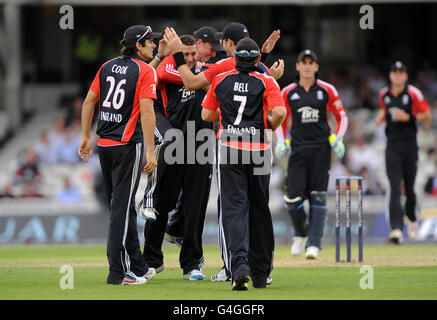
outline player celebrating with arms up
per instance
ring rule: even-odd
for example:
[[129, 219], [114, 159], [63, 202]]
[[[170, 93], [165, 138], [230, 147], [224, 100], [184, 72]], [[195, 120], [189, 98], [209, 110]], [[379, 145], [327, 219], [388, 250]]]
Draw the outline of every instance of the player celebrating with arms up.
[[[298, 73], [298, 80], [283, 89], [282, 94], [288, 112], [287, 116], [291, 116], [291, 152], [288, 165], [286, 181], [287, 194], [283, 196], [295, 230], [295, 235], [291, 251], [294, 256], [301, 253], [305, 245], [307, 259], [317, 259], [321, 246], [321, 241], [326, 215], [327, 190], [331, 160], [331, 146], [336, 156], [340, 160], [344, 155], [345, 149], [342, 140], [346, 132], [348, 120], [338, 93], [332, 85], [317, 79], [317, 74], [319, 67], [315, 53], [310, 50], [305, 50], [298, 55], [296, 66]], [[276, 152], [279, 157], [283, 157], [289, 147], [285, 140], [288, 121], [284, 121], [283, 126], [275, 132], [278, 138]], [[331, 130], [328, 120], [329, 110], [333, 113], [337, 121], [336, 137], [331, 136]], [[303, 203], [305, 199], [309, 199], [310, 208], [308, 225]]]

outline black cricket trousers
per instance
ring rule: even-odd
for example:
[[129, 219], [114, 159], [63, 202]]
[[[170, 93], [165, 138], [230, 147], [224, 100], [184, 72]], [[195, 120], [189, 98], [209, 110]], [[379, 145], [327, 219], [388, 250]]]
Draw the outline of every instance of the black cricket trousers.
[[[144, 233], [144, 248], [143, 255], [150, 267], [157, 268], [161, 266], [164, 262], [162, 247], [163, 240], [167, 225], [169, 212], [176, 209], [178, 201], [181, 203], [185, 223], [183, 235], [183, 245], [181, 249], [179, 258], [181, 267], [184, 274], [199, 268], [203, 261], [202, 236], [211, 183], [212, 171], [212, 164], [167, 164], [165, 160], [166, 148], [172, 144], [166, 144], [160, 152], [158, 162], [159, 180], [156, 185], [157, 189], [154, 191], [159, 195], [156, 200], [155, 209], [158, 213], [156, 222], [146, 222]], [[182, 199], [179, 198], [182, 190]]]
[[[269, 205], [269, 189], [271, 166], [271, 151], [267, 150], [258, 157], [264, 159], [263, 165], [251, 159], [250, 163], [245, 164], [241, 161], [243, 153], [256, 153], [248, 151], [239, 151], [238, 164], [232, 164], [229, 158], [223, 163], [223, 151], [232, 149], [219, 145], [218, 164], [219, 202], [219, 238], [222, 255], [226, 269], [230, 271], [233, 280], [244, 275], [250, 275], [255, 286], [264, 287], [272, 268], [274, 245], [273, 225]], [[269, 169], [263, 170], [263, 174], [259, 174], [255, 169], [265, 166]]]
[[139, 184], [143, 151], [143, 142], [134, 144], [129, 144], [117, 146], [103, 147], [98, 147], [99, 158], [110, 211], [110, 223], [107, 244], [107, 256], [109, 264], [109, 274], [107, 280], [107, 284], [120, 284], [124, 277], [133, 280], [135, 276], [143, 276], [149, 268], [141, 253], [137, 228], [137, 214], [135, 208], [135, 195]]
[[[390, 189], [387, 196], [389, 201], [389, 217], [391, 228], [403, 230], [404, 223], [403, 220], [405, 214], [411, 222], [417, 221], [416, 210], [416, 195], [414, 189], [415, 178], [417, 172], [418, 150], [417, 140], [415, 138], [407, 140], [388, 140], [385, 153], [386, 161], [386, 170], [390, 186]], [[401, 203], [401, 186], [402, 180], [404, 183], [404, 192], [406, 199], [404, 207]]]

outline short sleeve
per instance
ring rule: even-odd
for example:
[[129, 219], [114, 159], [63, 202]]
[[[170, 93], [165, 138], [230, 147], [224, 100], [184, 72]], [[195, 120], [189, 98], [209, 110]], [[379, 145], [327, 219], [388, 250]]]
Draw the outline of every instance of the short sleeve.
[[160, 64], [157, 69], [157, 74], [159, 81], [161, 81], [176, 84], [183, 84], [182, 78], [181, 77], [178, 71], [176, 70], [173, 55], [170, 55], [164, 59]]
[[412, 104], [412, 113], [414, 116], [419, 113], [423, 113], [429, 111], [430, 107], [422, 93], [419, 89], [410, 85], [408, 89], [412, 98], [413, 103]]
[[218, 109], [219, 105], [216, 95], [215, 91], [217, 82], [215, 81], [213, 81], [213, 83], [211, 87], [208, 91], [202, 103], [202, 107], [209, 110], [214, 111], [215, 111]]
[[203, 71], [203, 73], [207, 80], [211, 83], [212, 83], [215, 77], [221, 73], [228, 71], [229, 71], [235, 68], [235, 59], [233, 58], [229, 58], [218, 61], [216, 64], [211, 64], [208, 69]]
[[100, 74], [101, 68], [100, 68], [95, 77], [91, 85], [89, 90], [92, 91], [97, 94], [100, 99]]
[[266, 99], [268, 110], [271, 110], [276, 107], [281, 106], [285, 106], [285, 103], [283, 98], [281, 94], [280, 88], [276, 81], [272, 78], [268, 76], [266, 83], [265, 99]]
[[156, 92], [157, 76], [155, 71], [156, 70], [149, 66], [147, 66], [147, 69], [145, 66], [141, 68], [141, 77], [139, 90], [139, 100], [148, 98], [156, 100]]

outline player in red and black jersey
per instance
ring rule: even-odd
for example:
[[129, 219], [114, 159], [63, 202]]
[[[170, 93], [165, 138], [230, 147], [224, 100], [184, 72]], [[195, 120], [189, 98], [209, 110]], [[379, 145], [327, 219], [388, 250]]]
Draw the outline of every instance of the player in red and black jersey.
[[[287, 147], [285, 140], [288, 128], [288, 118], [291, 118], [291, 152], [288, 165], [286, 181], [287, 193], [284, 197], [295, 231], [295, 235], [291, 253], [297, 255], [301, 253], [304, 244], [306, 248], [306, 258], [311, 259], [318, 258], [326, 215], [327, 188], [331, 163], [331, 146], [333, 147], [337, 158], [342, 158], [345, 151], [342, 139], [346, 132], [348, 120], [339, 96], [334, 86], [318, 79], [316, 75], [319, 67], [315, 53], [309, 49], [299, 53], [296, 66], [299, 76], [297, 81], [289, 85], [281, 91], [287, 108], [287, 119], [276, 133], [278, 139], [277, 143], [276, 152], [279, 157], [284, 156]], [[332, 146], [330, 142], [331, 128], [328, 122], [329, 112], [333, 113], [337, 121], [336, 138], [332, 139]], [[310, 204], [309, 223], [307, 228], [307, 217], [303, 205], [304, 199], [308, 199]], [[305, 237], [309, 238], [305, 245]]]
[[[158, 71], [158, 75], [160, 79], [158, 86], [158, 99], [155, 105], [156, 122], [155, 135], [155, 154], [158, 159], [163, 156], [164, 148], [171, 141], [165, 140], [165, 134], [169, 129], [176, 128], [181, 129], [185, 125], [187, 120], [197, 120], [198, 124], [203, 122], [200, 117], [200, 112], [194, 108], [186, 108], [183, 106], [187, 101], [196, 97], [195, 91], [185, 89], [179, 73], [176, 69], [173, 57], [166, 57]], [[207, 61], [216, 54], [216, 50], [223, 50], [217, 32], [213, 27], [205, 26], [194, 32], [195, 44], [187, 45], [187, 43], [183, 44], [183, 49], [184, 57], [191, 69], [200, 71], [194, 68], [194, 63], [198, 61], [203, 63]], [[154, 209], [160, 187], [162, 171], [167, 167], [161, 164], [148, 178], [148, 182], [146, 187], [144, 201], [139, 202], [139, 215], [147, 220], [152, 222], [156, 220], [156, 210]], [[174, 214], [171, 221], [177, 221], [173, 219], [180, 215]], [[181, 94], [185, 96], [180, 99], [176, 98]], [[203, 93], [199, 90], [197, 97]], [[182, 226], [183, 221], [178, 225]], [[183, 37], [187, 40], [187, 35]], [[182, 106], [178, 105], [182, 102]]]
[[[233, 290], [247, 290], [247, 282], [251, 276], [254, 287], [265, 287], [271, 270], [274, 246], [274, 239], [272, 221], [268, 205], [269, 199], [269, 183], [271, 168], [271, 152], [269, 139], [265, 132], [269, 128], [275, 129], [285, 119], [286, 111], [279, 87], [273, 78], [264, 74], [262, 70], [256, 66], [260, 58], [260, 52], [256, 43], [250, 37], [239, 41], [236, 48], [237, 63], [235, 69], [221, 74], [215, 77], [203, 103], [202, 118], [208, 121], [219, 121], [220, 127], [217, 135], [218, 143], [218, 178], [220, 198], [219, 213], [219, 233], [225, 249], [222, 253], [226, 267], [231, 273]], [[272, 117], [267, 114], [272, 111]]]
[[[194, 75], [185, 65], [181, 52], [181, 45], [177, 35], [173, 28], [167, 28], [164, 38], [169, 47], [174, 53], [173, 57], [178, 61], [174, 61], [184, 83], [186, 89], [190, 90], [203, 89], [207, 90], [210, 86], [213, 80], [218, 74], [235, 69], [236, 62], [235, 55], [235, 50], [237, 42], [244, 38], [249, 37], [249, 33], [247, 27], [240, 23], [234, 22], [230, 22], [224, 29], [221, 35], [223, 46], [228, 58], [220, 60], [213, 64], [207, 64], [207, 70]], [[262, 72], [271, 75], [277, 80], [282, 76], [284, 68], [283, 59], [276, 61], [269, 70], [262, 62], [258, 62], [258, 66]], [[264, 43], [261, 50], [262, 54], [261, 60], [265, 60], [266, 57], [273, 49], [280, 36], [280, 30], [275, 30]], [[229, 278], [229, 273], [224, 266], [217, 274], [211, 277], [211, 281], [227, 281]], [[221, 254], [224, 261], [224, 253], [226, 249], [222, 247], [222, 241], [219, 241]]]
[[[161, 269], [163, 262], [163, 254], [161, 248], [168, 218], [168, 213], [176, 208], [178, 202], [183, 218], [183, 222], [181, 235], [183, 240], [180, 255], [180, 264], [183, 271], [183, 279], [201, 280], [205, 278], [201, 269], [203, 262], [202, 237], [205, 217], [209, 194], [212, 170], [212, 161], [205, 164], [198, 163], [196, 156], [197, 148], [204, 143], [196, 140], [196, 134], [199, 130], [212, 128], [211, 123], [203, 121], [201, 117], [201, 103], [206, 93], [202, 90], [187, 91], [184, 86], [179, 74], [175, 68], [173, 57], [170, 56], [163, 60], [157, 71], [159, 81], [158, 90], [161, 97], [160, 101], [167, 120], [173, 128], [177, 129], [183, 137], [180, 149], [177, 140], [165, 146], [161, 153], [168, 154], [166, 150], [171, 147], [176, 153], [182, 150], [183, 157], [179, 163], [168, 163], [167, 159], [160, 156], [158, 163], [158, 182], [154, 191], [154, 208], [158, 214], [155, 223], [146, 223], [144, 234], [145, 242], [143, 255], [150, 266]], [[195, 39], [191, 36], [186, 35], [181, 37], [185, 59], [195, 73], [194, 67], [197, 60], [197, 49]], [[150, 203], [150, 196], [146, 191], [144, 204]], [[173, 131], [166, 134], [173, 134]]]
[[109, 267], [108, 284], [143, 284], [153, 276], [154, 270], [150, 269], [141, 254], [137, 230], [135, 204], [135, 197], [140, 177], [144, 146], [143, 139], [146, 145], [146, 164], [143, 171], [151, 174], [157, 164], [154, 154], [154, 134], [155, 119], [153, 104], [156, 97], [156, 85], [157, 79], [155, 70], [143, 61], [153, 59], [154, 40], [162, 35], [153, 32], [149, 26], [137, 25], [128, 28], [124, 34], [122, 42], [122, 56], [110, 60], [103, 64], [94, 79], [83, 105], [82, 116], [82, 137], [78, 152], [83, 161], [87, 162], [92, 153], [92, 143], [90, 137], [91, 122], [94, 108], [97, 102], [99, 107], [97, 133], [100, 137], [97, 143], [100, 162], [110, 210], [110, 222], [107, 246], [107, 252]]
[[[392, 65], [389, 76], [391, 84], [389, 88], [383, 88], [380, 92], [380, 112], [375, 120], [377, 125], [381, 125], [385, 120], [386, 126], [387, 145], [385, 154], [387, 175], [390, 183], [390, 188], [387, 196], [389, 200], [389, 208], [388, 212], [391, 230], [388, 240], [392, 243], [399, 244], [403, 242], [404, 214], [409, 219], [409, 237], [414, 240], [417, 235], [418, 221], [416, 199], [414, 188], [415, 177], [417, 172], [418, 150], [416, 135], [417, 131], [417, 122], [430, 121], [431, 117], [429, 105], [420, 90], [407, 83], [408, 75], [406, 66], [402, 62], [398, 61]], [[406, 199], [405, 208], [401, 205], [401, 184], [403, 180]]]

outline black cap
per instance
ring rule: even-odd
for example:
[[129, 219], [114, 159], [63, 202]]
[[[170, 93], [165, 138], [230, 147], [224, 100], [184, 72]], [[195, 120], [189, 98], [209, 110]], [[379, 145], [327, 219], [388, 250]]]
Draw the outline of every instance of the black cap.
[[200, 38], [203, 42], [207, 42], [210, 43], [211, 47], [217, 51], [225, 51], [220, 42], [221, 40], [221, 33], [218, 33], [217, 30], [212, 27], [208, 26], [204, 26], [194, 32], [194, 36], [196, 40]]
[[401, 61], [397, 61], [391, 66], [390, 71], [401, 70], [405, 72], [407, 72], [407, 68], [405, 64], [404, 65]]
[[144, 38], [149, 39], [156, 39], [161, 37], [163, 33], [156, 33], [152, 32], [152, 28], [149, 26], [139, 25], [135, 25], [128, 28], [127, 28], [123, 35], [122, 44], [126, 45], [127, 46], [133, 46], [137, 43], [136, 42]]
[[298, 62], [302, 61], [305, 57], [309, 56], [310, 57], [316, 62], [318, 61], [316, 55], [312, 50], [306, 49], [299, 54], [297, 58], [297, 62]]
[[249, 33], [247, 27], [244, 25], [240, 23], [234, 22], [232, 22], [225, 26], [225, 27], [223, 31], [223, 38], [232, 40], [236, 43], [242, 39], [246, 37], [249, 37]]

